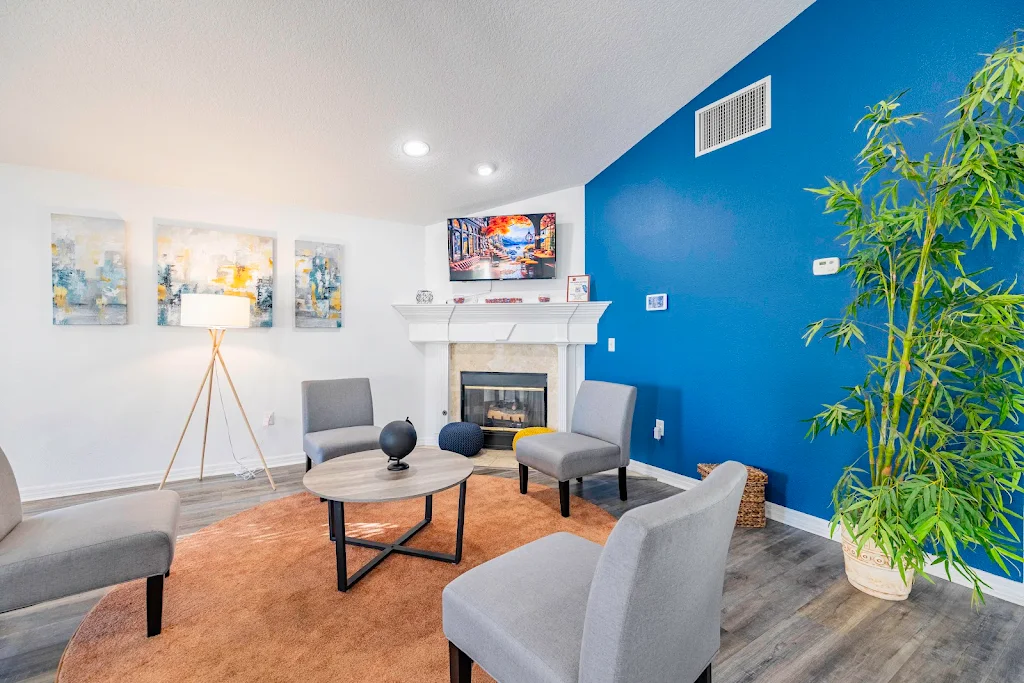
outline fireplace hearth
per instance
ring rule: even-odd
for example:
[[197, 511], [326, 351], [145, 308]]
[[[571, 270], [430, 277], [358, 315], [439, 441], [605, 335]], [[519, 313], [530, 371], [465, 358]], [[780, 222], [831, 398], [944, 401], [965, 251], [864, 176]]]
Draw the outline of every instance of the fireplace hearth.
[[461, 420], [480, 425], [484, 433], [484, 447], [509, 450], [516, 432], [526, 427], [537, 426], [547, 426], [547, 375], [542, 373], [468, 372], [464, 370], [461, 374]]

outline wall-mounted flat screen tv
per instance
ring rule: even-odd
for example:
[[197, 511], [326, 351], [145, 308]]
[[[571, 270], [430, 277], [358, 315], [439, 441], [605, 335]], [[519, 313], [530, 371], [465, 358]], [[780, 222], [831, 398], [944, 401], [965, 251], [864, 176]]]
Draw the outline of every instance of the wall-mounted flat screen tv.
[[556, 224], [555, 213], [528, 214], [448, 219], [448, 248], [450, 281], [544, 279], [555, 278], [556, 250]]

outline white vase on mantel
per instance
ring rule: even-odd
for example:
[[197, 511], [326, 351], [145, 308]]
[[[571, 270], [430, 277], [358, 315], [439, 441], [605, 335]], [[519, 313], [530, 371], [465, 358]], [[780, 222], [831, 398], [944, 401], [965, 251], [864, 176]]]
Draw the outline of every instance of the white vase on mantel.
[[881, 599], [893, 601], [906, 600], [910, 594], [915, 574], [912, 568], [905, 569], [906, 583], [902, 578], [898, 569], [894, 567], [889, 557], [871, 540], [867, 540], [858, 554], [857, 544], [845, 526], [841, 524], [842, 528], [841, 535], [846, 574], [850, 583], [860, 591]]

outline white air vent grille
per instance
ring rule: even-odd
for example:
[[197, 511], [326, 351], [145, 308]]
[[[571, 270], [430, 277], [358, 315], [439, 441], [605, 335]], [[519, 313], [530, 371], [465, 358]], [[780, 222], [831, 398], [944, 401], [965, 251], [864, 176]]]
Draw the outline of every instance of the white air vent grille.
[[771, 128], [771, 77], [769, 76], [760, 81], [700, 109], [695, 114], [695, 156], [699, 156]]

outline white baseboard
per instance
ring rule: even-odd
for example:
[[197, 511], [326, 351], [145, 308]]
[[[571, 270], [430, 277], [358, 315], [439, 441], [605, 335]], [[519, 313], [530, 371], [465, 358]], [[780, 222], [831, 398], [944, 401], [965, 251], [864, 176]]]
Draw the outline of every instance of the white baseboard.
[[644, 463], [633, 460], [631, 460], [626, 470], [645, 476], [651, 477], [680, 489], [687, 490], [697, 485], [701, 480], [676, 473]]
[[[162, 480], [164, 470], [79, 481], [26, 487], [19, 489], [23, 501], [29, 501], [157, 484]], [[305, 462], [305, 454], [300, 452], [267, 457], [267, 464], [271, 468]], [[199, 478], [199, 465], [184, 467], [174, 467], [167, 481], [174, 481]], [[203, 476], [214, 476], [234, 473], [237, 469], [236, 462], [206, 464]], [[246, 464], [253, 466], [253, 462], [249, 460]]]
[[[766, 516], [770, 519], [834, 541], [838, 541], [838, 529], [834, 538], [829, 535], [830, 524], [828, 520], [766, 501]], [[985, 595], [995, 597], [1019, 605], [1024, 605], [1024, 583], [983, 571], [979, 570], [978, 575], [989, 587], [982, 589]], [[681, 489], [687, 490], [698, 484], [700, 480], [643, 463], [631, 460], [628, 469], [638, 474], [655, 478], [659, 481]], [[941, 580], [948, 580], [942, 566], [927, 567], [927, 574]], [[960, 586], [972, 587], [969, 581], [958, 573], [953, 573], [952, 582]]]

